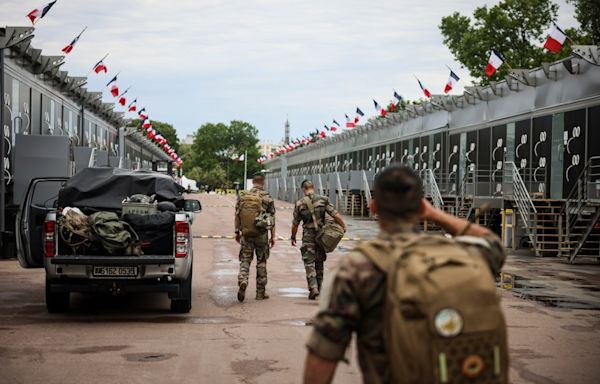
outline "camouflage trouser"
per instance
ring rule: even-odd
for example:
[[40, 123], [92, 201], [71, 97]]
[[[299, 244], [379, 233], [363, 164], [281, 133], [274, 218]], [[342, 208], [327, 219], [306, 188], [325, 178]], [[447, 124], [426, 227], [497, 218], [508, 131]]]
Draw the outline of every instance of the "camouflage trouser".
[[326, 253], [316, 242], [316, 230], [304, 230], [302, 242], [301, 252], [306, 272], [306, 276], [309, 290], [313, 288], [317, 288], [320, 289], [323, 278], [324, 266], [324, 262], [326, 259]]
[[256, 267], [256, 282], [257, 292], [264, 292], [267, 284], [267, 262], [269, 255], [268, 232], [265, 233], [256, 237], [242, 237], [241, 242], [241, 246], [239, 255], [240, 265], [240, 271], [238, 277], [238, 284], [244, 282], [248, 283], [250, 265], [253, 259], [254, 253], [256, 253], [257, 262]]

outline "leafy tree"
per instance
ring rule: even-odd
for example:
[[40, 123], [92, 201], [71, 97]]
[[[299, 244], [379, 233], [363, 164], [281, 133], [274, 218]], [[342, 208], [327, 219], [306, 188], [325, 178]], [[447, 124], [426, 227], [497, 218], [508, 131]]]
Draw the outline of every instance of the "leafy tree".
[[596, 0], [567, 0], [567, 2], [573, 4], [575, 7], [575, 16], [581, 26], [578, 32], [585, 41], [581, 41], [581, 39], [577, 39], [570, 35], [573, 40], [581, 44], [593, 44], [591, 43], [600, 44], [600, 1]]
[[443, 17], [439, 27], [444, 38], [444, 42], [459, 62], [470, 71], [472, 77], [481, 80], [485, 85], [490, 79], [484, 74], [484, 69], [488, 61], [490, 49], [494, 48], [505, 56], [507, 65], [503, 65], [493, 76], [491, 80], [500, 79], [507, 75], [510, 66], [514, 68], [530, 68], [538, 66], [544, 61], [551, 61], [570, 54], [570, 49], [563, 49], [557, 56], [542, 48], [542, 44], [546, 37], [546, 32], [552, 21], [556, 19], [558, 7], [552, 0], [504, 0], [489, 8], [485, 6], [476, 8], [472, 18], [456, 12], [449, 16]]
[[203, 185], [213, 186], [214, 188], [219, 187], [226, 182], [226, 172], [219, 166], [207, 169], [202, 169], [199, 167], [193, 167], [186, 173], [186, 177], [195, 180]]
[[227, 184], [234, 181], [243, 182], [244, 162], [239, 160], [246, 150], [248, 154], [248, 176], [262, 169], [256, 160], [261, 156], [258, 147], [258, 130], [251, 124], [241, 121], [231, 121], [229, 125], [222, 123], [205, 123], [195, 133], [193, 143], [191, 147], [191, 167], [196, 167], [205, 172], [210, 169], [220, 168], [225, 171], [225, 177]]

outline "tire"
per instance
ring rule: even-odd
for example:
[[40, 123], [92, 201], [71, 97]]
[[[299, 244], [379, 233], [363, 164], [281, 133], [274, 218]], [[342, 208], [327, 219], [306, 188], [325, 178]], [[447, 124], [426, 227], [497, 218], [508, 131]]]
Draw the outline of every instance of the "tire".
[[60, 313], [69, 311], [70, 301], [70, 292], [51, 292], [50, 285], [48, 278], [46, 278], [45, 294], [47, 311], [50, 313]]
[[171, 299], [170, 307], [172, 312], [177, 313], [190, 313], [192, 306], [192, 270], [190, 267], [190, 273], [187, 279], [186, 279], [180, 283], [179, 296]]

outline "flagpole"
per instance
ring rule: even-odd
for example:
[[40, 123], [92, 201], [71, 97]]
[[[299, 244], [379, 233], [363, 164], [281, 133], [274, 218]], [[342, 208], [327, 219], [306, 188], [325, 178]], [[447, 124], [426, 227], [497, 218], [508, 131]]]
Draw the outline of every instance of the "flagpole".
[[247, 150], [245, 150], [244, 157], [244, 182], [243, 180], [245, 190], [248, 190], [247, 185]]

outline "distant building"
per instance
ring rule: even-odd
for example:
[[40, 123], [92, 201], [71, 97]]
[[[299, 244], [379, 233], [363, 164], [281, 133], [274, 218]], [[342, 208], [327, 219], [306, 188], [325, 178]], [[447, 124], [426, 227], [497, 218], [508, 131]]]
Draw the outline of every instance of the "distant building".
[[265, 156], [272, 152], [276, 145], [274, 144], [270, 141], [263, 141], [258, 143], [258, 147], [260, 152], [260, 154]]
[[191, 145], [193, 144], [194, 139], [194, 135], [190, 134], [187, 134], [181, 141], [182, 144]]

